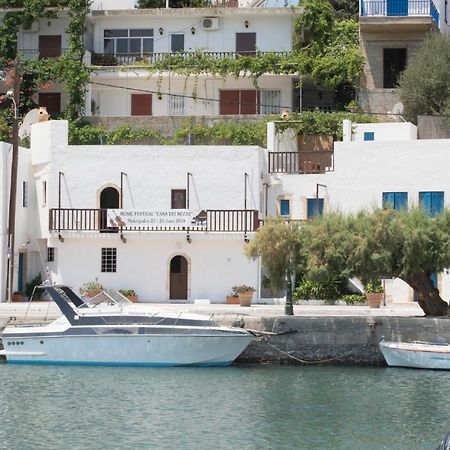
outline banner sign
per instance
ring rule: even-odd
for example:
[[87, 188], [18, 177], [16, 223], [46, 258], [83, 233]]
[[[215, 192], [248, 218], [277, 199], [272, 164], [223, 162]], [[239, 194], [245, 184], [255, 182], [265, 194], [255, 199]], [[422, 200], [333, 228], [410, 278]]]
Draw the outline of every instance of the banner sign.
[[198, 211], [182, 209], [160, 210], [135, 210], [113, 209], [107, 209], [107, 217], [108, 227], [122, 227], [126, 228], [143, 227], [163, 228], [172, 227], [170, 228], [188, 227], [192, 229], [206, 229], [207, 221], [207, 214], [205, 210]]

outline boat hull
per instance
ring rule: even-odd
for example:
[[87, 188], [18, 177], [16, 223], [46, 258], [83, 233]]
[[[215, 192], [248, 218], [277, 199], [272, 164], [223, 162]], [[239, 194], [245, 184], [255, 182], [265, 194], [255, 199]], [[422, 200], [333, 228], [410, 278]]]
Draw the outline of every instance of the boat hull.
[[83, 336], [68, 336], [24, 337], [4, 336], [5, 353], [8, 364], [59, 364], [129, 366], [153, 366], [158, 367], [181, 366], [225, 366], [231, 364], [241, 352], [245, 349], [252, 339], [250, 334], [237, 332], [226, 335], [197, 336], [193, 335], [131, 335], [111, 336], [107, 335]]
[[416, 368], [427, 369], [435, 369], [450, 370], [450, 346], [446, 345], [422, 343], [414, 343], [389, 342], [381, 341], [379, 346], [384, 358], [389, 366]]

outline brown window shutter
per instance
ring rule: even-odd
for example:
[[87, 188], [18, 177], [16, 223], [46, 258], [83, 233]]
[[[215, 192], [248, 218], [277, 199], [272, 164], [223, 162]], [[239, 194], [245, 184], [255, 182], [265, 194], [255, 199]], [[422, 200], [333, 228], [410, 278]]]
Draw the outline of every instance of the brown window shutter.
[[240, 91], [236, 90], [220, 90], [220, 115], [235, 115], [240, 114], [239, 102], [240, 98]]
[[256, 33], [236, 33], [236, 53], [240, 54], [244, 56], [256, 56]]
[[171, 209], [185, 209], [186, 207], [186, 190], [184, 189], [173, 189], [171, 192]]
[[61, 112], [61, 93], [39, 93], [39, 107], [46, 107], [48, 113], [53, 117], [58, 116]]
[[62, 50], [61, 45], [62, 47], [61, 40], [61, 35], [39, 35], [39, 58], [48, 58], [57, 57], [61, 55]]
[[258, 91], [254, 90], [240, 90], [241, 96], [241, 114], [258, 114], [258, 109], [259, 104], [258, 99]]
[[152, 115], [152, 94], [131, 94], [131, 116], [147, 116]]

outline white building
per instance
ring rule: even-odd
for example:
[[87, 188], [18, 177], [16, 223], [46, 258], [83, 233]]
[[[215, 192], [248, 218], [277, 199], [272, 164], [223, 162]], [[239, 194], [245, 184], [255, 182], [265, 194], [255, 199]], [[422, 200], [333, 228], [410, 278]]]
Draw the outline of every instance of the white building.
[[[53, 281], [67, 284], [77, 289], [85, 283], [96, 279], [109, 289], [134, 289], [142, 301], [192, 300], [204, 297], [214, 302], [224, 302], [233, 285], [244, 284], [258, 286], [258, 261], [249, 261], [242, 250], [258, 227], [261, 207], [261, 174], [265, 172], [265, 151], [259, 147], [155, 146], [68, 146], [68, 123], [64, 121], [50, 121], [32, 126], [31, 150], [21, 149], [19, 178], [16, 258], [15, 291], [39, 273], [45, 278], [47, 267]], [[123, 228], [110, 227], [105, 208], [132, 212], [139, 218], [146, 212], [145, 222], [131, 222]], [[3, 182], [3, 254], [7, 255], [6, 240], [7, 183]], [[8, 179], [6, 157], [9, 145], [3, 144], [3, 181]], [[6, 260], [2, 258], [2, 275]]]
[[[388, 205], [399, 208], [421, 205], [433, 214], [450, 205], [450, 181], [448, 177], [448, 153], [450, 149], [450, 140], [417, 140], [417, 128], [409, 123], [389, 123], [355, 124], [344, 121], [344, 142], [334, 142], [334, 150], [303, 151], [286, 131], [283, 136], [276, 133], [276, 124], [269, 124], [268, 140], [270, 185], [267, 205], [276, 205], [275, 211], [289, 219], [306, 220], [324, 212], [339, 211], [345, 213], [371, 209]], [[405, 302], [414, 300], [414, 292], [408, 285], [400, 280], [386, 280], [386, 294], [388, 302]], [[444, 299], [450, 297], [450, 277], [444, 272], [433, 276]]]
[[[199, 50], [217, 59], [235, 58], [239, 55], [255, 56], [269, 52], [287, 53], [293, 50], [294, 20], [301, 13], [301, 8], [244, 8], [222, 7], [198, 8], [135, 9], [130, 1], [103, 0], [94, 2], [86, 23], [85, 45], [86, 49], [85, 63], [93, 69], [87, 95], [84, 116], [180, 116], [184, 115], [203, 116], [276, 114], [282, 111], [295, 109], [299, 101], [298, 74], [282, 75], [264, 74], [260, 76], [257, 88], [250, 78], [243, 73], [237, 78], [210, 74], [186, 76], [168, 72], [152, 75], [143, 68], [143, 63], [152, 63], [182, 54], [188, 55]], [[40, 19], [28, 30], [20, 30], [18, 37], [18, 51], [29, 57], [56, 58], [65, 52], [68, 46], [67, 26], [69, 22], [68, 12], [58, 12], [58, 18]], [[55, 116], [63, 110], [68, 99], [63, 86], [56, 82], [39, 90], [37, 102]]]
[[[322, 141], [323, 150], [302, 148], [306, 140], [293, 138], [288, 131], [278, 134], [275, 123], [268, 124], [268, 148], [237, 146], [68, 146], [67, 121], [51, 121], [33, 125], [31, 150], [21, 149], [19, 163], [14, 291], [40, 273], [45, 278], [47, 269], [53, 281], [67, 284], [77, 289], [85, 283], [96, 279], [107, 288], [135, 290], [141, 301], [158, 301], [208, 299], [213, 302], [224, 302], [233, 285], [245, 284], [257, 287], [256, 299], [261, 297], [262, 270], [259, 261], [248, 260], [244, 253], [246, 242], [253, 238], [264, 217], [278, 215], [295, 220], [305, 220], [325, 211], [352, 212], [390, 204], [400, 208], [420, 204], [435, 212], [450, 204], [450, 183], [447, 169], [450, 140], [416, 140], [416, 126], [408, 123], [344, 124], [344, 141], [331, 144], [326, 139]], [[10, 144], [1, 144], [1, 215], [2, 231], [1, 290], [5, 291], [7, 218]], [[413, 301], [413, 291], [400, 280], [386, 280], [388, 302]], [[436, 280], [444, 298], [450, 295], [450, 276], [438, 273]]]

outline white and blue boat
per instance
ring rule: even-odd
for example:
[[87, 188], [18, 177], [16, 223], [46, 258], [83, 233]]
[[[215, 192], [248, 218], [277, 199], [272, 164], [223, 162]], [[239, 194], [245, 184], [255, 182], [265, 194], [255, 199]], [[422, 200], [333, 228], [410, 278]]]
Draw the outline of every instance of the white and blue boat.
[[133, 304], [119, 294], [108, 292], [106, 296], [101, 294], [88, 302], [84, 302], [67, 286], [41, 286], [63, 312], [61, 317], [46, 325], [24, 326], [7, 325], [3, 332], [2, 339], [4, 348], [3, 352], [8, 363], [23, 364], [66, 364], [135, 366], [226, 366], [231, 364], [253, 339], [252, 333], [240, 328], [220, 326], [209, 318], [200, 315], [150, 310]]

